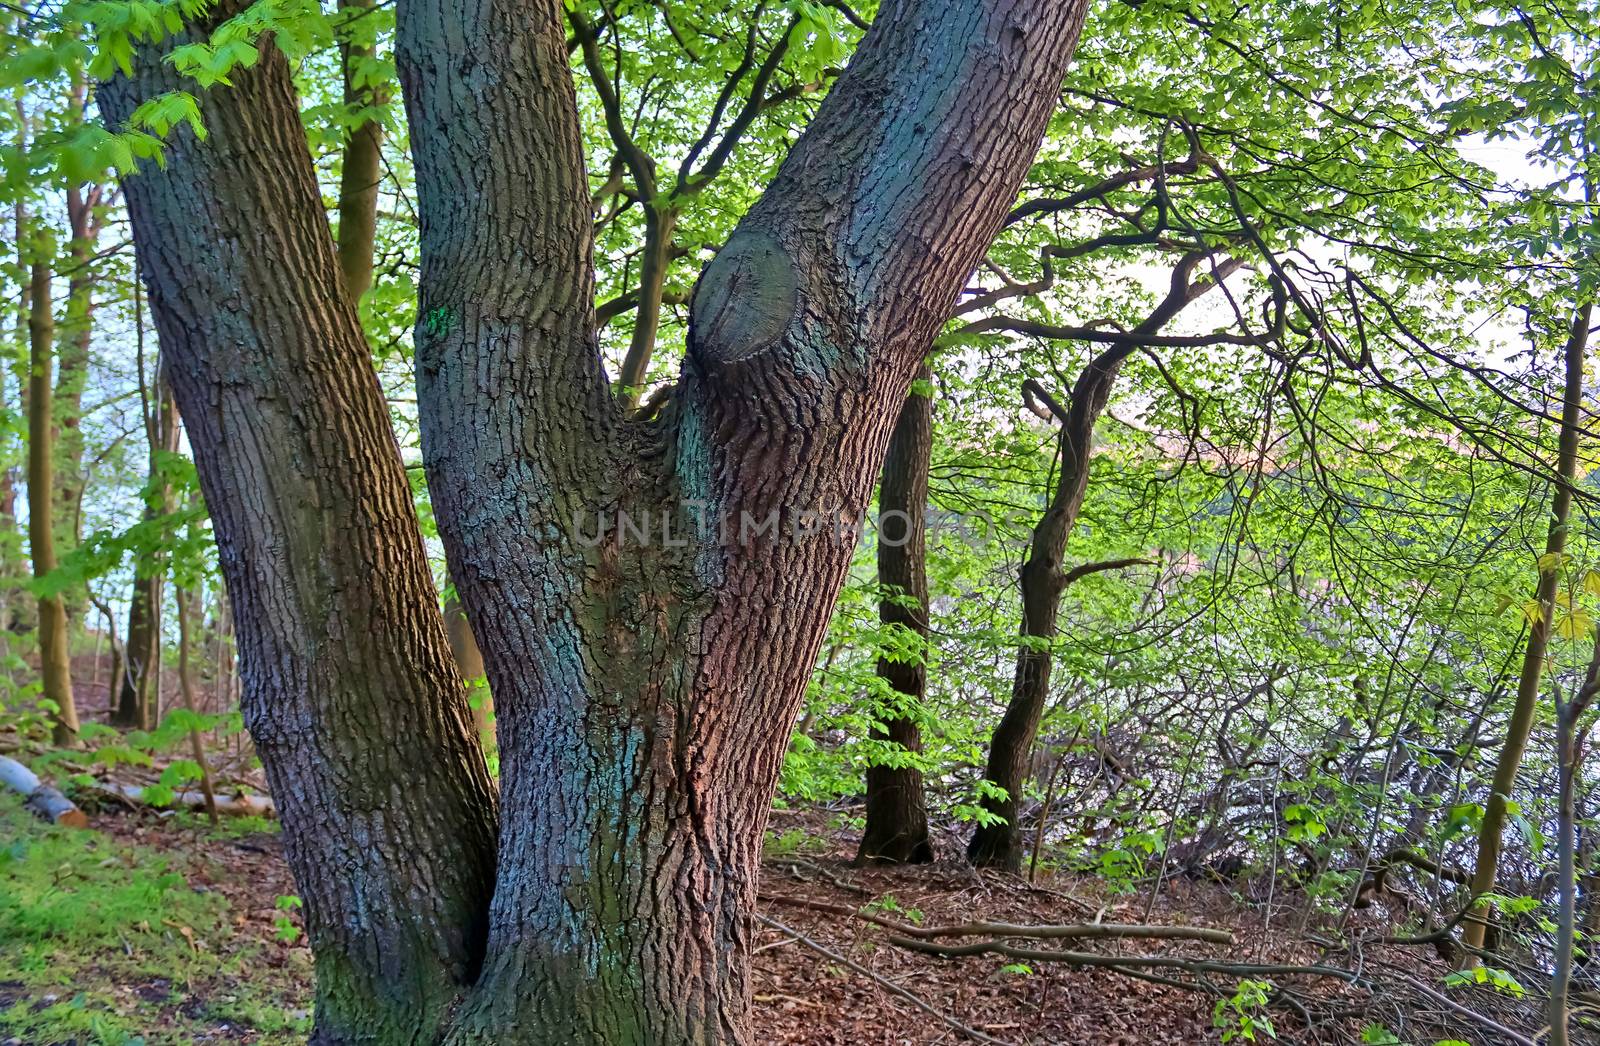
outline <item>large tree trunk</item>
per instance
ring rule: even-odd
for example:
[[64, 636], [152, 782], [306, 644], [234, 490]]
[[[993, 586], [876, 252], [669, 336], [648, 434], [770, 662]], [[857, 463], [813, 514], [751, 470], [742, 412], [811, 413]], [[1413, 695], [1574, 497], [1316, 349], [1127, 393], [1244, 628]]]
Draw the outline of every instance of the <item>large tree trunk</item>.
[[[36, 260], [31, 264], [29, 313], [30, 369], [28, 388], [28, 532], [35, 580], [43, 580], [56, 569], [54, 518], [52, 385], [54, 328], [51, 291], [51, 268], [48, 262]], [[54, 704], [52, 718], [54, 742], [59, 746], [75, 742], [80, 728], [71, 683], [68, 625], [63, 597], [59, 591], [38, 594], [38, 629], [43, 697]]]
[[[420, 420], [435, 516], [498, 703], [504, 811], [486, 944], [476, 946], [494, 858], [486, 834], [493, 808], [422, 556], [397, 450], [321, 216], [285, 62], [272, 48], [201, 102], [208, 140], [177, 130], [166, 167], [128, 181], [136, 239], [217, 533], [240, 638], [247, 719], [283, 810], [288, 850], [306, 904], [319, 971], [318, 1039], [325, 1042], [422, 1041], [483, 962], [443, 1035], [452, 1043], [704, 1043], [741, 1041], [760, 841], [786, 740], [852, 551], [834, 528], [864, 511], [897, 408], [938, 326], [1005, 214], [1040, 139], [1086, 7], [1082, 0], [890, 1], [771, 187], [703, 274], [691, 310], [689, 349], [673, 406], [655, 421], [625, 417], [611, 396], [594, 337], [589, 199], [560, 5], [553, 0], [405, 0], [397, 50], [418, 176], [424, 271], [416, 344]], [[119, 80], [101, 95], [114, 120], [175, 81], [151, 56], [135, 84]]]
[[[673, 409], [661, 424], [629, 424], [610, 401], [591, 330], [590, 216], [558, 5], [488, 7], [461, 32], [454, 7], [420, 0], [401, 9], [399, 60], [412, 125], [456, 132], [414, 137], [421, 204], [424, 290], [417, 350], [424, 456], [452, 571], [482, 647], [499, 714], [505, 817], [485, 973], [452, 1042], [737, 1042], [748, 992], [746, 955], [761, 836], [786, 739], [847, 564], [851, 542], [830, 539], [840, 514], [858, 518], [880, 464], [892, 417], [936, 328], [993, 232], [1036, 145], [1082, 11], [1076, 3], [889, 3], [767, 193], [703, 274], [692, 303], [689, 348]], [[454, 70], [467, 60], [483, 70], [486, 96], [454, 89]], [[805, 511], [820, 513], [825, 534], [803, 541], [786, 532]], [[655, 534], [674, 526], [681, 546], [640, 540], [618, 517]], [[579, 519], [613, 521], [600, 542], [584, 542]], [[772, 513], [779, 534], [739, 532]], [[532, 22], [533, 46], [514, 30]]]
[[[925, 700], [927, 672], [925, 658], [928, 629], [928, 590], [926, 574], [926, 509], [932, 440], [932, 399], [921, 389], [908, 394], [891, 436], [880, 480], [877, 556], [878, 580], [884, 591], [879, 607], [882, 627], [908, 629], [920, 639], [916, 660], [880, 658], [876, 672], [896, 693], [901, 706], [874, 728], [872, 737], [895, 744], [910, 754], [922, 751], [917, 715]], [[910, 864], [932, 862], [934, 855], [929, 838], [922, 773], [916, 766], [872, 765], [866, 772], [866, 812], [864, 833], [856, 859], [858, 863]], [[918, 379], [925, 381], [931, 376], [925, 367]]]
[[[171, 136], [165, 170], [153, 166], [124, 183], [143, 273], [161, 340], [164, 365], [194, 451], [238, 631], [243, 682], [241, 707], [283, 818], [287, 856], [302, 898], [317, 970], [316, 1042], [419, 1043], [433, 1042], [440, 1020], [477, 971], [494, 868], [495, 799], [450, 654], [406, 478], [355, 312], [343, 289], [285, 60], [267, 41], [259, 65], [232, 73], [233, 86], [200, 94], [206, 142], [185, 131]], [[115, 126], [143, 100], [182, 84], [153, 51], [139, 56], [136, 78], [108, 82], [98, 98]]]
[[989, 794], [980, 801], [993, 820], [976, 828], [968, 847], [968, 858], [976, 865], [1020, 872], [1023, 850], [1019, 815], [1035, 742], [1047, 702], [1061, 597], [1073, 577], [1063, 566], [1067, 543], [1086, 494], [1095, 427], [1106, 406], [1124, 361], [1141, 345], [1139, 339], [1157, 334], [1166, 324], [1238, 263], [1230, 260], [1214, 274], [1191, 283], [1191, 275], [1206, 256], [1191, 253], [1175, 269], [1169, 294], [1131, 333], [1131, 337], [1102, 352], [1089, 363], [1074, 384], [1068, 404], [1059, 417], [1059, 477], [1048, 508], [1032, 532], [1029, 554], [1020, 571], [1022, 610], [1021, 635], [1010, 702], [992, 737], [984, 778], [1004, 791], [1004, 799]]
[[[1556, 471], [1544, 557], [1540, 558], [1535, 597], [1539, 612], [1530, 625], [1515, 701], [1495, 770], [1479, 833], [1478, 853], [1470, 886], [1473, 898], [1493, 891], [1510, 795], [1513, 790], [1535, 716], [1558, 586], [1566, 568], [1562, 561], [1567, 541], [1573, 484], [1576, 474], [1583, 394], [1584, 368], [1592, 306], [1585, 304], [1574, 313], [1564, 351], [1565, 379]], [[1465, 924], [1462, 960], [1469, 967], [1478, 961], [1473, 949], [1483, 949], [1490, 915], [1487, 905], [1478, 904]]]

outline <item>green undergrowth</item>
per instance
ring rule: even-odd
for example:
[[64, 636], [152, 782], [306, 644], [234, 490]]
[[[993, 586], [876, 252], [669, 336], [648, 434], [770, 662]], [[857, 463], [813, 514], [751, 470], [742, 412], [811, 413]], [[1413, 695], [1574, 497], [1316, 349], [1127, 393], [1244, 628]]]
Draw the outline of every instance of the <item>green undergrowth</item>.
[[244, 933], [224, 894], [192, 881], [178, 859], [148, 847], [123, 842], [98, 832], [68, 829], [39, 822], [11, 794], [0, 794], [0, 1042], [14, 1039], [31, 1046], [147, 1046], [209, 1042], [302, 1043], [309, 1029], [300, 998], [309, 974], [278, 954], [268, 955], [272, 945]]

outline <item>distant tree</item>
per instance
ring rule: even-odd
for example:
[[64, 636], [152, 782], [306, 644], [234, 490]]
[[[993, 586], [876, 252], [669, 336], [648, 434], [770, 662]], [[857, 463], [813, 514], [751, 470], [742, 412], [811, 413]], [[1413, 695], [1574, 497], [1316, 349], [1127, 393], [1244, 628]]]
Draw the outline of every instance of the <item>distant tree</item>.
[[[28, 388], [28, 533], [35, 581], [44, 584], [57, 567], [54, 526], [53, 353], [55, 334], [52, 295], [52, 268], [47, 256], [54, 251], [41, 245], [31, 263], [29, 302], [30, 365]], [[42, 587], [38, 596], [39, 642], [43, 698], [52, 703], [53, 736], [57, 745], [75, 742], [80, 727], [72, 687], [67, 616], [63, 597], [58, 588]]]
[[1065, 564], [1066, 547], [1086, 495], [1095, 428], [1106, 407], [1124, 362], [1184, 309], [1241, 266], [1237, 259], [1223, 258], [1197, 276], [1196, 271], [1212, 257], [1209, 251], [1187, 253], [1174, 269], [1169, 292], [1142, 322], [1124, 334], [1060, 329], [1043, 332], [1060, 337], [1098, 337], [1111, 343], [1089, 362], [1074, 383], [1065, 406], [1036, 384], [1028, 389], [1029, 396], [1045, 402], [1040, 408], [1058, 424], [1059, 475], [1045, 512], [1031, 532], [1028, 553], [1020, 572], [1023, 644], [1018, 649], [1011, 701], [992, 736], [984, 779], [997, 787], [982, 802], [992, 816], [976, 827], [968, 848], [968, 858], [978, 865], [1020, 870], [1022, 855], [1019, 812], [1034, 746], [1049, 691], [1057, 623], [1063, 593], [1073, 581], [1091, 571], [1132, 566], [1133, 560], [1112, 560], [1069, 568]]
[[870, 765], [866, 773], [865, 824], [857, 859], [859, 863], [922, 864], [934, 860], [928, 829], [924, 781], [914, 759], [922, 747], [918, 720], [927, 685], [928, 590], [926, 556], [928, 477], [933, 435], [930, 373], [925, 368], [902, 406], [890, 440], [880, 479], [877, 557], [881, 624], [892, 632], [896, 649], [909, 637], [910, 649], [880, 656], [876, 673], [891, 689], [900, 707], [892, 709], [872, 731], [875, 739], [896, 745], [905, 755]]

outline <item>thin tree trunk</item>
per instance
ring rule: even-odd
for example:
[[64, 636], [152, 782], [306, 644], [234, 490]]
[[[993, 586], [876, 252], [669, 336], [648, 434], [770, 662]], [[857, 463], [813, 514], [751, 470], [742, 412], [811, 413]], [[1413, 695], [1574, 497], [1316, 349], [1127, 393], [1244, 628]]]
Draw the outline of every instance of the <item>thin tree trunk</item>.
[[215, 676], [213, 681], [212, 704], [217, 712], [228, 710], [233, 704], [232, 678], [233, 674], [233, 646], [230, 640], [232, 629], [230, 612], [225, 591], [218, 591], [216, 600], [215, 627], [215, 652], [214, 656]]
[[[1095, 425], [1105, 408], [1125, 359], [1139, 347], [1133, 340], [1112, 346], [1094, 359], [1077, 378], [1064, 414], [1058, 415], [1060, 472], [1049, 507], [1032, 532], [1029, 556], [1020, 570], [1020, 584], [1023, 613], [1012, 698], [993, 734], [984, 779], [1004, 791], [1004, 798], [986, 794], [980, 804], [994, 819], [976, 828], [968, 847], [968, 858], [976, 865], [1020, 873], [1023, 854], [1020, 812], [1034, 745], [1047, 702], [1061, 597], [1070, 580], [1063, 564], [1068, 541], [1086, 494]], [[1131, 333], [1136, 337], [1154, 334], [1240, 263], [1230, 259], [1215, 274], [1191, 283], [1190, 277], [1206, 256], [1191, 253], [1175, 269], [1169, 294]]]
[[629, 348], [618, 377], [621, 402], [626, 409], [637, 405], [644, 387], [658, 334], [666, 276], [670, 260], [676, 213], [652, 201], [646, 205], [646, 235], [641, 261], [640, 287]]
[[1576, 926], [1576, 863], [1575, 814], [1576, 766], [1581, 742], [1577, 735], [1575, 716], [1568, 716], [1564, 709], [1557, 712], [1558, 798], [1557, 841], [1558, 863], [1558, 917], [1556, 921], [1556, 944], [1548, 1006], [1549, 1046], [1568, 1046], [1569, 993], [1573, 961]]
[[1583, 682], [1569, 701], [1562, 701], [1557, 694], [1558, 823], [1558, 893], [1559, 897], [1555, 952], [1548, 1010], [1551, 1046], [1569, 1046], [1569, 998], [1577, 929], [1577, 779], [1588, 730], [1578, 728], [1584, 714], [1600, 689], [1600, 629], [1596, 629], [1591, 657]]
[[[84, 439], [81, 427], [83, 394], [87, 381], [93, 330], [97, 276], [94, 261], [101, 224], [100, 212], [101, 186], [75, 183], [66, 186], [65, 198], [70, 238], [66, 254], [69, 262], [67, 303], [58, 333], [57, 373], [53, 393], [53, 408], [55, 449], [54, 478], [56, 506], [55, 523], [58, 558], [69, 554], [80, 544], [82, 532], [82, 504], [86, 479], [83, 473]], [[82, 620], [88, 601], [87, 585], [78, 584], [63, 592], [70, 620]], [[68, 102], [70, 118], [81, 122], [87, 94], [87, 80], [75, 73]]]
[[[1535, 598], [1538, 608], [1537, 618], [1531, 622], [1514, 705], [1494, 773], [1479, 832], [1479, 847], [1469, 891], [1474, 898], [1494, 890], [1507, 807], [1534, 722], [1557, 589], [1564, 567], [1562, 560], [1567, 541], [1573, 482], [1576, 475], [1585, 360], [1591, 306], [1585, 303], [1574, 314], [1564, 351], [1565, 379], [1557, 464], [1544, 557], [1540, 558]], [[1469, 968], [1478, 962], [1474, 949], [1483, 949], [1490, 916], [1487, 904], [1477, 904], [1465, 924], [1462, 963]]]
[[[69, 186], [66, 195], [72, 240], [66, 253], [72, 269], [68, 281], [68, 297], [58, 340], [58, 368], [54, 391], [57, 461], [55, 472], [58, 554], [68, 554], [81, 541], [84, 438], [81, 430], [83, 393], [86, 386], [94, 316], [95, 275], [92, 260], [100, 227], [95, 215], [99, 193], [98, 187]], [[86, 594], [79, 592], [73, 602], [80, 604], [86, 600]]]
[[[175, 600], [177, 605], [179, 634], [178, 669], [180, 692], [186, 708], [192, 715], [199, 715], [199, 710], [191, 673], [192, 644], [191, 639], [191, 606], [192, 592], [178, 587], [175, 591]], [[191, 726], [189, 737], [192, 755], [199, 769], [201, 787], [209, 817], [214, 825], [219, 821], [216, 797], [202, 735], [198, 728]]]
[[[345, 288], [353, 302], [359, 302], [372, 283], [378, 192], [381, 181], [383, 126], [375, 119], [364, 119], [349, 130], [341, 165], [337, 248], [339, 265]], [[345, 17], [343, 29], [348, 35], [342, 46], [345, 105], [359, 109], [383, 104], [386, 100], [382, 91], [363, 81], [363, 65], [374, 57], [371, 20], [365, 15], [372, 10], [374, 0], [339, 0], [338, 9]]]
[[[35, 581], [41, 581], [57, 569], [53, 520], [52, 355], [54, 336], [50, 264], [35, 260], [31, 267], [29, 326], [30, 334], [30, 369], [28, 410], [29, 442], [28, 455], [29, 537]], [[52, 703], [53, 739], [58, 746], [76, 743], [79, 725], [71, 682], [67, 616], [60, 592], [38, 595], [40, 659], [43, 697]]]
[[[134, 556], [134, 576], [128, 611], [128, 623], [121, 671], [116, 686], [117, 699], [112, 719], [114, 725], [149, 730], [158, 726], [161, 715], [160, 669], [162, 624], [161, 620], [166, 554], [162, 548], [155, 546], [140, 550]], [[178, 415], [170, 384], [158, 374], [153, 395], [154, 402], [146, 404], [148, 455], [148, 474], [144, 494], [143, 521], [147, 523], [169, 516], [174, 508], [171, 486], [162, 475], [162, 455], [176, 452], [179, 436]]]
[[[10, 554], [0, 558], [0, 580], [4, 585], [4, 618], [0, 622], [0, 628], [15, 632], [31, 631], [35, 626], [36, 607], [25, 591], [26, 564], [21, 555], [22, 537], [16, 514], [18, 466], [8, 464], [0, 476], [0, 538]], [[20, 198], [13, 206], [13, 231], [19, 287], [15, 351], [20, 355], [29, 351], [30, 337], [28, 324], [31, 312], [31, 267], [27, 244], [29, 218], [26, 202]], [[19, 101], [17, 145], [19, 152], [26, 150], [26, 113]], [[26, 414], [27, 388], [24, 382], [17, 392], [22, 413]], [[8, 452], [6, 461], [13, 460]]]
[[[885, 629], [907, 629], [919, 638], [915, 660], [879, 658], [876, 672], [899, 696], [900, 707], [873, 726], [872, 736], [913, 754], [921, 752], [921, 737], [917, 717], [925, 701], [927, 673], [925, 657], [928, 632], [928, 590], [926, 574], [926, 509], [932, 440], [932, 400], [925, 390], [916, 389], [907, 396], [891, 436], [880, 481], [877, 545], [878, 581], [884, 592], [880, 605], [880, 622]], [[931, 862], [934, 856], [928, 833], [923, 778], [917, 766], [872, 765], [866, 771], [865, 830], [856, 859], [858, 863], [910, 864]], [[930, 373], [925, 367], [918, 376], [919, 381], [929, 381]]]
[[474, 718], [481, 742], [487, 745], [494, 740], [493, 728], [494, 714], [492, 694], [488, 687], [483, 657], [464, 611], [458, 599], [447, 598], [443, 608], [450, 645], [459, 670], [468, 689]]
[[91, 603], [101, 615], [105, 623], [105, 631], [108, 635], [111, 661], [111, 670], [107, 681], [108, 699], [112, 702], [110, 711], [114, 723], [116, 712], [115, 701], [119, 686], [119, 680], [124, 660], [124, 653], [117, 629], [115, 616], [110, 606], [103, 600], [93, 597], [91, 592]]
[[[494, 871], [495, 798], [447, 642], [411, 496], [364, 336], [341, 277], [299, 115], [288, 63], [265, 37], [258, 64], [231, 73], [232, 87], [198, 95], [207, 140], [180, 128], [168, 138], [166, 169], [151, 165], [124, 183], [141, 269], [161, 340], [163, 368], [183, 417], [213, 526], [239, 639], [242, 682], [241, 709], [283, 819], [286, 855], [302, 898], [317, 975], [315, 1043], [428, 1043], [478, 970]], [[112, 127], [123, 126], [139, 103], [184, 85], [161, 52], [204, 35], [242, 5], [228, 2], [209, 11], [206, 23], [138, 53], [134, 78], [115, 78], [100, 89], [98, 102]]]

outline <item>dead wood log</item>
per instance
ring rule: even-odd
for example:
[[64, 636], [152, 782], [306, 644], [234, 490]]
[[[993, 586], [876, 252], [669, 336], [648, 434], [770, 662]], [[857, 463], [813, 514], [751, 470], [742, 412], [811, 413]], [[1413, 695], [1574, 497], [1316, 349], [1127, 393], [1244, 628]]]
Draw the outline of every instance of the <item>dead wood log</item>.
[[[147, 788], [142, 786], [105, 782], [99, 782], [96, 787], [98, 791], [127, 802], [144, 805], [199, 809], [206, 809], [208, 804], [206, 793], [199, 791], [187, 791], [174, 793], [169, 801], [159, 804], [151, 802], [146, 796]], [[217, 795], [215, 801], [216, 813], [233, 816], [257, 816], [269, 818], [277, 817], [275, 805], [271, 797], [237, 793], [230, 795]]]
[[0, 756], [0, 781], [25, 797], [24, 807], [39, 817], [49, 822], [76, 828], [88, 828], [88, 820], [84, 812], [58, 790], [42, 783], [28, 767], [9, 757]]

